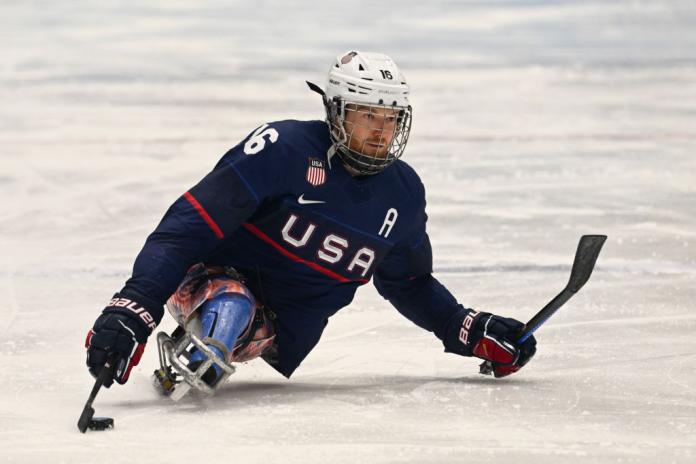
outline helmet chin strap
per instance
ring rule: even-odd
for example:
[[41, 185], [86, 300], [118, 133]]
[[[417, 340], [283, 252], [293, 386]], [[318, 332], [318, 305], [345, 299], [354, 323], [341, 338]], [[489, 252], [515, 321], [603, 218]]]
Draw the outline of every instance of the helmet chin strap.
[[[329, 169], [332, 169], [331, 160], [337, 153], [337, 144], [332, 144], [329, 148], [326, 153]], [[343, 166], [350, 175], [354, 177], [356, 176], [360, 176], [361, 174], [339, 158], [339, 160], [343, 165]]]
[[336, 154], [336, 144], [332, 144], [327, 151], [326, 155], [329, 168], [330, 169], [332, 169], [331, 161], [332, 157]]

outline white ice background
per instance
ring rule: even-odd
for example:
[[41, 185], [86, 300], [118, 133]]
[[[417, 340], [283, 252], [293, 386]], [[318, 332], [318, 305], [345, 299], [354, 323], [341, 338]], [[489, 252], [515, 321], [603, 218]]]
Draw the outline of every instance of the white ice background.
[[[130, 2], [124, 1], [0, 1], [0, 462], [45, 463], [265, 463], [694, 462], [696, 452], [696, 4], [691, 1], [401, 1], [397, 2], [193, 1]], [[500, 381], [477, 374], [477, 361], [443, 353], [439, 340], [405, 320], [369, 286], [359, 291], [354, 303], [332, 319], [321, 341], [289, 382], [259, 360], [241, 366], [215, 398], [193, 397], [176, 404], [157, 396], [149, 381], [157, 360], [154, 339], [128, 385], [101, 391], [95, 403], [97, 414], [115, 417], [114, 431], [79, 434], [75, 424], [93, 383], [84, 366], [84, 337], [99, 311], [130, 274], [133, 259], [169, 204], [206, 174], [225, 151], [263, 121], [323, 118], [320, 102], [303, 81], [322, 82], [333, 55], [352, 48], [387, 52], [401, 65], [413, 89], [414, 126], [404, 158], [418, 170], [426, 186], [436, 273], [464, 305], [527, 320], [565, 285], [579, 235], [600, 232], [609, 237], [590, 282], [538, 332], [539, 354], [520, 373]], [[167, 316], [160, 327], [171, 331], [174, 322]]]

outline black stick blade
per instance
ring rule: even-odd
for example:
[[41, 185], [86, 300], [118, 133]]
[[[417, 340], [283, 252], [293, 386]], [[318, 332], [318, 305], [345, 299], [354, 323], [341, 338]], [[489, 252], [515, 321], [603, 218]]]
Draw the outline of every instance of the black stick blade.
[[85, 433], [92, 423], [95, 411], [92, 404], [98, 392], [106, 380], [113, 377], [114, 367], [114, 359], [110, 357], [100, 371], [95, 381], [94, 385], [78, 421], [78, 428], [81, 433]]
[[81, 433], [85, 433], [89, 426], [95, 412], [93, 408], [87, 405], [83, 410], [83, 411], [78, 421], [78, 428]]
[[597, 259], [607, 236], [603, 235], [583, 235], [579, 242], [569, 282], [567, 288], [574, 293], [580, 290], [590, 277], [594, 268]]
[[573, 264], [570, 279], [566, 287], [543, 308], [528, 321], [517, 342], [522, 343], [526, 340], [548, 319], [576, 293], [581, 289], [588, 280], [591, 275], [598, 256], [607, 237], [604, 235], [584, 235], [580, 239]]

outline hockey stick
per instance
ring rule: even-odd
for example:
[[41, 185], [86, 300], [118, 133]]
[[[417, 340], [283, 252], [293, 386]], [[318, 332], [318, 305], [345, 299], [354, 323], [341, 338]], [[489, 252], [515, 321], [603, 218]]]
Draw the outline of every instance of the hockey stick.
[[84, 407], [81, 415], [78, 421], [78, 428], [81, 433], [85, 433], [88, 428], [95, 430], [104, 430], [113, 426], [113, 419], [104, 417], [93, 418], [95, 411], [92, 404], [97, 394], [104, 383], [109, 377], [113, 376], [114, 368], [114, 364], [113, 360], [108, 360], [102, 368], [96, 380], [89, 397]]
[[[569, 281], [565, 288], [545, 306], [527, 322], [516, 344], [520, 344], [525, 341], [577, 292], [581, 289], [591, 276], [593, 270], [597, 259], [607, 236], [603, 235], [584, 235], [580, 239], [573, 264]], [[485, 374], [490, 374], [493, 370], [493, 366], [490, 361], [486, 361], [480, 365], [480, 373]]]
[[519, 344], [524, 342], [564, 304], [576, 293], [583, 287], [590, 277], [595, 265], [597, 259], [607, 236], [603, 235], [585, 235], [581, 237], [576, 253], [569, 281], [566, 287], [542, 309], [528, 321], [520, 337], [517, 342]]

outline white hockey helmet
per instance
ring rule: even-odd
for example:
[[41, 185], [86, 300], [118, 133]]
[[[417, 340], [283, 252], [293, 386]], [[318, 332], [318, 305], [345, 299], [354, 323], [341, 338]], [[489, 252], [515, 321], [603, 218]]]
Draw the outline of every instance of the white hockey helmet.
[[[315, 85], [308, 83], [312, 89], [323, 95], [334, 152], [338, 154], [344, 163], [361, 175], [371, 175], [380, 172], [399, 158], [405, 149], [411, 126], [412, 110], [408, 100], [410, 89], [403, 75], [393, 60], [385, 54], [350, 51], [337, 57], [330, 68], [324, 92]], [[367, 126], [360, 126], [360, 122], [355, 116], [359, 114], [370, 114], [370, 119], [376, 118], [382, 122], [382, 126], [371, 124]], [[363, 139], [358, 142], [356, 128], [361, 128], [369, 131], [375, 139], [367, 142]], [[385, 114], [390, 121], [385, 123]]]

